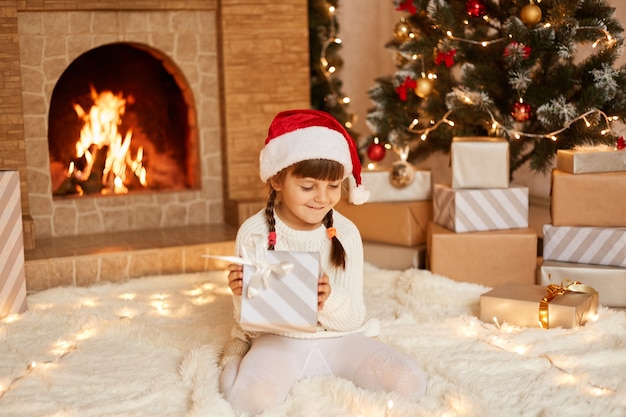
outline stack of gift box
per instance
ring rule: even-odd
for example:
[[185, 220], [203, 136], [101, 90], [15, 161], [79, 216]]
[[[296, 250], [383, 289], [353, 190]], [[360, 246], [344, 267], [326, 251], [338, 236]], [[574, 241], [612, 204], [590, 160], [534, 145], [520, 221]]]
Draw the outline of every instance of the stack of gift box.
[[433, 220], [428, 227], [427, 238], [428, 268], [434, 273], [460, 281], [477, 283], [487, 286], [495, 286], [507, 283], [534, 284], [537, 266], [537, 234], [528, 227], [529, 188], [509, 183], [509, 142], [502, 138], [484, 137], [469, 137], [465, 138], [454, 138], [451, 147], [452, 184], [433, 184]]
[[612, 307], [626, 307], [626, 150], [617, 150], [603, 147], [557, 151], [556, 167], [552, 173], [551, 202], [551, 223], [543, 226], [543, 260], [539, 278], [541, 285], [557, 284], [564, 280], [580, 281], [598, 290], [600, 303]]
[[24, 312], [27, 306], [24, 261], [24, 248], [20, 193], [19, 171], [0, 170], [0, 319], [10, 315]]
[[[426, 249], [426, 233], [428, 224], [432, 217], [432, 180], [431, 171], [426, 169], [415, 169], [409, 162], [397, 161], [395, 165], [363, 169], [361, 176], [363, 186], [370, 191], [370, 197], [367, 203], [362, 205], [354, 205], [347, 197], [334, 207], [340, 213], [347, 217], [359, 228], [363, 241], [365, 260], [380, 268], [402, 270], [410, 268], [421, 268], [425, 267]], [[401, 184], [395, 183], [392, 172], [400, 163], [410, 175], [409, 182]], [[347, 187], [354, 186], [349, 181]]]

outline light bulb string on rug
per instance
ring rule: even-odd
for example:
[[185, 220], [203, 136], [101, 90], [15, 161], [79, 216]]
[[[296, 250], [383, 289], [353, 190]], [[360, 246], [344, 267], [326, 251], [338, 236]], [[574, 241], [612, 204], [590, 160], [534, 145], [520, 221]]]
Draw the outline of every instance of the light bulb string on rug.
[[[551, 369], [554, 369], [562, 373], [571, 382], [580, 382], [576, 375], [563, 367], [556, 364], [553, 358], [547, 354], [541, 354], [537, 356], [531, 356], [527, 355], [528, 346], [515, 345], [512, 349], [508, 349], [496, 343], [496, 340], [510, 341], [505, 338], [500, 338], [500, 336], [491, 336], [487, 338], [480, 336], [474, 330], [465, 332], [467, 336], [478, 336], [476, 340], [498, 350], [506, 352], [515, 353], [521, 356], [539, 358], [546, 360], [549, 364]], [[506, 326], [504, 329], [494, 316], [494, 324], [485, 323], [481, 322], [480, 327], [489, 331], [493, 330], [494, 325], [501, 334], [513, 334], [516, 326]], [[588, 381], [584, 383], [589, 387], [591, 394], [598, 396], [617, 393], [615, 389], [601, 386]], [[476, 321], [471, 320], [469, 324], [472, 329], [476, 327]]]
[[77, 349], [77, 344], [72, 344], [60, 355], [54, 359], [40, 362], [33, 360], [27, 365], [24, 373], [12, 379], [10, 383], [6, 386], [0, 385], [0, 399], [2, 399], [6, 393], [13, 389], [15, 385], [19, 383], [23, 379], [30, 375], [33, 371], [41, 365], [48, 365], [56, 362], [62, 359], [70, 353]]

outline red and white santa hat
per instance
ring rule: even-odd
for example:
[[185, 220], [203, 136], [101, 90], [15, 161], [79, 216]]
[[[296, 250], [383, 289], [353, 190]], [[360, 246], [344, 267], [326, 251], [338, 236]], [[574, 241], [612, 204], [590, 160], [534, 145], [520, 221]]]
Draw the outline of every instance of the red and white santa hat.
[[365, 190], [361, 183], [361, 166], [355, 142], [349, 135], [343, 126], [329, 113], [317, 110], [304, 109], [283, 111], [275, 116], [269, 128], [265, 146], [260, 153], [260, 177], [265, 182], [283, 169], [303, 160], [314, 159], [324, 159], [337, 161], [344, 166], [344, 179], [352, 174], [356, 187], [350, 187], [351, 201], [355, 204], [363, 204], [369, 199], [369, 191]]

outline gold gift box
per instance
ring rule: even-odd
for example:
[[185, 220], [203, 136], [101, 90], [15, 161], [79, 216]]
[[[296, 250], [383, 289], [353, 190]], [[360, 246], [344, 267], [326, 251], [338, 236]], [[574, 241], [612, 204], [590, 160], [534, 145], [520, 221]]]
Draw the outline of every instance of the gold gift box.
[[432, 200], [408, 202], [388, 202], [368, 203], [361, 205], [350, 204], [347, 200], [343, 199], [334, 207], [338, 212], [348, 218], [357, 226], [364, 241], [393, 244], [403, 246], [413, 247], [426, 242], [426, 230], [429, 222], [433, 217]]
[[617, 227], [626, 225], [626, 172], [582, 174], [572, 174], [555, 169], [552, 172], [551, 199], [551, 212], [552, 226], [596, 226]]
[[[545, 286], [533, 285], [508, 284], [493, 289], [480, 297], [480, 320], [484, 322], [496, 322], [500, 324], [506, 323], [523, 327], [540, 327], [539, 308], [541, 299], [546, 296], [547, 290]], [[565, 328], [571, 328], [583, 325], [588, 321], [594, 318], [596, 314], [599, 300], [598, 294], [592, 294], [572, 292], [568, 292], [551, 300], [548, 304], [548, 322], [550, 328], [560, 327]]]

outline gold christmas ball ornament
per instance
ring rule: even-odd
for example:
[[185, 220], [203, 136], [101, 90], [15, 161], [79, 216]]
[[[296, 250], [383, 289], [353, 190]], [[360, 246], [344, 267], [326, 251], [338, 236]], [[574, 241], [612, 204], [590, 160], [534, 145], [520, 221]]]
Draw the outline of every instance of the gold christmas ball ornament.
[[430, 95], [433, 89], [433, 85], [432, 81], [428, 78], [423, 77], [417, 79], [417, 86], [414, 90], [416, 95], [421, 98], [424, 98]]
[[390, 181], [393, 186], [400, 189], [406, 187], [412, 183], [414, 179], [415, 173], [415, 168], [409, 163], [405, 161], [398, 161], [393, 164], [392, 169], [390, 175]]
[[539, 23], [542, 18], [542, 12], [540, 7], [533, 3], [524, 6], [521, 11], [520, 17], [523, 22], [528, 25], [535, 24]]
[[405, 19], [401, 19], [394, 27], [393, 35], [396, 40], [403, 42], [409, 39], [410, 34], [412, 29], [409, 23]]

